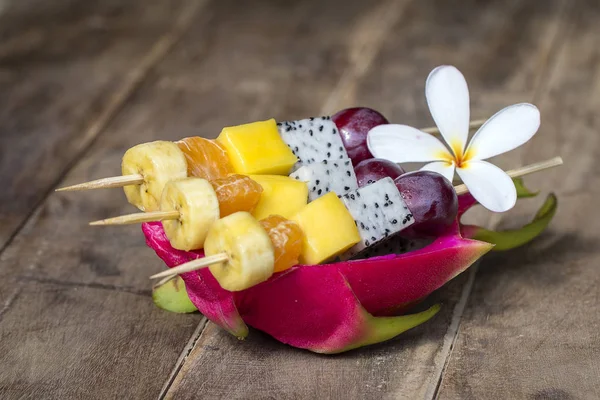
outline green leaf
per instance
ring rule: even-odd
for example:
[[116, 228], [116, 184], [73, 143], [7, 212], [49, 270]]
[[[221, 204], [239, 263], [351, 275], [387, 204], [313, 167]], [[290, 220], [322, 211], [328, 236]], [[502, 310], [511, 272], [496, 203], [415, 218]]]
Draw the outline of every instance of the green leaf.
[[191, 301], [188, 296], [183, 279], [179, 276], [174, 278], [159, 286], [153, 288], [152, 297], [155, 305], [164, 310], [176, 313], [190, 313], [198, 310]]
[[520, 198], [528, 198], [537, 196], [539, 193], [539, 191], [533, 192], [531, 191], [525, 187], [524, 182], [522, 178], [513, 178], [513, 181], [515, 185], [517, 193], [517, 197]]
[[546, 228], [554, 216], [558, 205], [557, 199], [554, 194], [550, 194], [535, 216], [532, 222], [519, 229], [502, 231], [493, 231], [475, 226], [465, 226], [462, 234], [473, 239], [484, 241], [495, 245], [492, 251], [500, 251], [509, 250], [523, 245], [529, 242], [541, 234]]

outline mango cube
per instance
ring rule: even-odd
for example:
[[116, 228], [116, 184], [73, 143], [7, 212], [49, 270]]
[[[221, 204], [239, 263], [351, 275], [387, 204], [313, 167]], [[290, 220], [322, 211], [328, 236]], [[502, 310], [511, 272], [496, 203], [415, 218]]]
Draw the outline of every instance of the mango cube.
[[308, 194], [308, 188], [306, 183], [285, 176], [273, 175], [251, 175], [250, 178], [260, 184], [263, 189], [260, 199], [252, 214], [257, 219], [263, 219], [271, 215], [279, 215], [287, 219], [298, 212], [307, 204]]
[[260, 121], [232, 127], [224, 127], [217, 140], [226, 150], [232, 165], [236, 173], [247, 175], [254, 174], [264, 174], [287, 175], [292, 167], [298, 160], [291, 150], [281, 138], [274, 118], [266, 121]]
[[300, 259], [301, 263], [315, 265], [331, 259], [347, 250], [361, 240], [355, 221], [343, 202], [333, 192], [325, 195], [311, 202], [289, 219], [299, 224], [304, 233], [303, 249]]

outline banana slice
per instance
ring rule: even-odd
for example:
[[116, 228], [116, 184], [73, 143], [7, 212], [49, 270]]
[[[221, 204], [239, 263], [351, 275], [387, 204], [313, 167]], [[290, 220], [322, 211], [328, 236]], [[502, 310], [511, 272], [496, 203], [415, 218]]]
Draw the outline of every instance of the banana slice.
[[209, 266], [210, 271], [224, 289], [231, 291], [240, 291], [267, 280], [274, 273], [274, 249], [269, 236], [256, 219], [247, 212], [237, 212], [221, 219], [213, 224], [209, 231], [204, 246], [205, 254], [209, 256], [223, 253], [227, 254], [227, 261]]
[[122, 175], [139, 174], [144, 177], [144, 183], [137, 185], [129, 185], [124, 187], [125, 194], [129, 202], [143, 211], [154, 211], [158, 210], [163, 189], [168, 181], [187, 177], [187, 164], [185, 156], [175, 143], [166, 141], [157, 141], [138, 145], [131, 148], [124, 155], [122, 161]]
[[220, 214], [218, 198], [211, 184], [204, 179], [192, 177], [166, 183], [164, 188], [160, 205], [161, 211], [178, 211], [180, 216], [175, 220], [166, 220], [162, 222], [165, 232], [173, 247], [180, 250], [186, 250], [199, 249], [203, 247], [208, 230], [219, 218]]

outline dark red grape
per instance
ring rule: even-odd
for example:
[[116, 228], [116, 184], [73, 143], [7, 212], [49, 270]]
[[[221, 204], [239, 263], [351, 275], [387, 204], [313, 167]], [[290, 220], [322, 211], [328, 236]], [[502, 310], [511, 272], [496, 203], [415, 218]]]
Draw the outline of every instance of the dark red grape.
[[403, 169], [395, 163], [389, 160], [372, 158], [372, 159], [363, 160], [354, 168], [359, 188], [375, 182], [380, 179], [388, 177], [395, 179], [406, 172]]
[[395, 183], [407, 205], [414, 217], [415, 222], [401, 233], [405, 237], [426, 237], [437, 236], [444, 232], [454, 221], [457, 215], [458, 205], [458, 199], [455, 191], [450, 181], [438, 173], [429, 171], [414, 171], [402, 175], [395, 179]]
[[389, 123], [387, 119], [381, 114], [373, 109], [361, 107], [344, 109], [331, 117], [336, 125], [341, 135], [346, 150], [354, 166], [366, 159], [373, 158], [367, 146], [367, 135], [370, 129], [376, 126]]

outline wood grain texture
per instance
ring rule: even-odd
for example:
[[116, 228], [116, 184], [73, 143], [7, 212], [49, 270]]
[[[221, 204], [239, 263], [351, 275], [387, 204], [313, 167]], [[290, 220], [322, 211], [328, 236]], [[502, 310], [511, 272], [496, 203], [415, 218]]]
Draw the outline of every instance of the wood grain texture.
[[145, 58], [162, 37], [174, 26], [181, 8], [196, 1], [179, 0], [167, 3], [162, 1], [97, 1], [81, 2], [66, 0], [47, 2], [36, 0], [21, 1], [3, 1], [0, 9], [0, 141], [0, 232], [1, 250], [34, 209], [85, 148], [92, 142], [107, 121], [122, 104], [124, 99], [138, 83], [136, 74], [145, 73]]
[[[490, 115], [507, 105], [521, 101], [531, 101], [538, 90], [539, 82], [535, 77], [547, 62], [549, 51], [554, 46], [553, 35], [556, 23], [561, 20], [562, 1], [548, 2], [542, 11], [528, 1], [514, 1], [508, 8], [505, 1], [478, 2], [410, 1], [401, 10], [401, 14], [378, 45], [380, 49], [368, 64], [367, 72], [351, 64], [327, 97], [323, 109], [331, 111], [346, 106], [367, 105], [383, 111], [392, 121], [424, 126], [431, 125], [424, 99], [424, 84], [427, 74], [433, 67], [445, 63], [457, 65], [467, 77], [471, 91], [473, 113], [476, 117]], [[441, 301], [444, 305], [442, 311], [430, 322], [384, 345], [361, 349], [336, 357], [319, 356], [287, 347], [256, 331], [244, 342], [240, 343], [211, 324], [205, 330], [167, 393], [166, 398], [194, 398], [200, 396], [215, 398], [290, 398], [427, 398], [433, 396], [454, 339], [454, 323], [459, 323], [463, 305], [460, 301], [467, 276], [463, 275], [439, 291], [430, 301]], [[363, 31], [354, 30], [347, 46], [370, 41], [356, 37], [378, 35], [366, 27]], [[518, 166], [522, 159], [517, 153], [498, 160], [506, 166]], [[371, 15], [363, 15], [355, 26], [369, 27], [370, 17], [381, 10], [373, 10]], [[507, 36], [507, 28], [517, 21], [518, 31]], [[485, 223], [490, 214], [480, 213], [476, 218]], [[513, 38], [522, 36], [529, 39], [515, 42]], [[505, 50], [498, 62], [499, 49]], [[343, 53], [351, 59], [352, 51]]]
[[[566, 13], [566, 23], [557, 52], [556, 62], [539, 93], [538, 101], [542, 114], [542, 131], [523, 151], [523, 158], [539, 159], [559, 153], [564, 157], [566, 166], [549, 174], [529, 177], [530, 184], [543, 190], [557, 192], [559, 203], [558, 213], [548, 232], [526, 248], [492, 256], [479, 270], [455, 347], [440, 392], [440, 399], [467, 399], [486, 398], [492, 394], [497, 398], [562, 399], [596, 399], [600, 397], [600, 322], [598, 289], [600, 278], [598, 273], [600, 232], [596, 184], [599, 174], [594, 162], [600, 154], [598, 107], [600, 103], [598, 80], [600, 69], [598, 44], [600, 35], [596, 22], [600, 15], [598, 2], [582, 0], [569, 3]], [[516, 215], [501, 222], [506, 227], [518, 225], [525, 212], [531, 213], [540, 201], [534, 201], [516, 210]]]
[[41, 280], [23, 277], [21, 289], [11, 306], [2, 316], [0, 324], [0, 349], [2, 369], [0, 373], [0, 395], [3, 399], [20, 398], [104, 399], [109, 398], [151, 398], [156, 396], [162, 384], [162, 378], [168, 375], [183, 346], [199, 320], [198, 314], [182, 315], [169, 313], [156, 308], [149, 299], [149, 291], [141, 291]]

